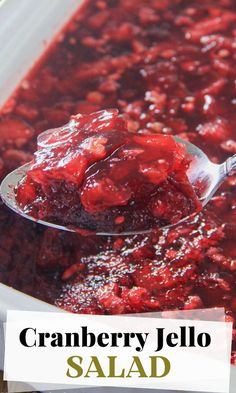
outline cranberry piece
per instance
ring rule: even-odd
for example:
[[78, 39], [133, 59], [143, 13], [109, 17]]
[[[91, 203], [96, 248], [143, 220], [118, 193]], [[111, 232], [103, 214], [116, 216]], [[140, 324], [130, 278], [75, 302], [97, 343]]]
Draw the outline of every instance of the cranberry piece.
[[16, 118], [6, 118], [1, 121], [0, 126], [0, 148], [4, 146], [5, 145], [14, 146], [18, 148], [20, 148], [32, 139], [33, 135], [33, 131], [32, 129], [28, 124], [21, 120]]

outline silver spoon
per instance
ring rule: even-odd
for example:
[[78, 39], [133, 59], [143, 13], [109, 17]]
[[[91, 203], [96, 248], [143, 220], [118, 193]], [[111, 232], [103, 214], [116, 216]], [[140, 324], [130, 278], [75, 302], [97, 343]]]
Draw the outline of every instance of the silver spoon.
[[[189, 180], [196, 191], [202, 204], [203, 208], [213, 196], [223, 182], [236, 168], [236, 155], [229, 158], [222, 164], [215, 164], [211, 162], [203, 151], [193, 144], [178, 137], [173, 137], [177, 142], [185, 145], [188, 153], [191, 155], [192, 159], [190, 166], [187, 173]], [[3, 201], [8, 207], [17, 213], [26, 218], [36, 222], [53, 228], [73, 232], [77, 231], [74, 229], [37, 219], [25, 213], [17, 204], [15, 197], [14, 189], [26, 174], [28, 168], [30, 164], [26, 164], [8, 174], [2, 182], [0, 188], [0, 194]], [[153, 228], [149, 230], [117, 233], [98, 232], [97, 235], [103, 235], [107, 236], [118, 235], [132, 235], [150, 233]], [[163, 227], [162, 230], [173, 226], [177, 224], [177, 223]], [[184, 217], [180, 222], [183, 222], [188, 217]]]

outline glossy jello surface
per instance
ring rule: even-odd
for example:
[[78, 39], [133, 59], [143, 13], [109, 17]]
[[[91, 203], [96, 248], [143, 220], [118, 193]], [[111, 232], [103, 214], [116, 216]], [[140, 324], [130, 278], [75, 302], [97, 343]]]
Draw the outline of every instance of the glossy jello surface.
[[73, 116], [68, 124], [59, 128], [47, 131], [39, 135], [37, 146], [33, 161], [29, 165], [26, 175], [15, 189], [16, 199], [20, 208], [29, 215], [37, 219], [79, 230], [87, 230], [93, 233], [103, 232], [109, 234], [137, 232], [161, 228], [178, 222], [189, 215], [200, 211], [201, 205], [189, 180], [187, 174], [192, 158], [188, 153], [185, 146], [175, 141], [172, 136], [159, 134], [140, 134], [129, 132], [127, 128], [127, 123], [119, 114], [117, 109], [99, 111], [88, 115], [80, 114]]
[[[236, 70], [235, 66], [236, 46], [236, 0], [152, 0], [146, 1], [130, 0], [89, 1], [73, 19], [38, 68], [24, 80], [20, 88], [1, 111], [0, 130], [0, 171], [1, 177], [21, 164], [30, 161], [35, 150], [37, 135], [47, 129], [57, 127], [68, 122], [70, 116], [79, 113], [87, 114], [108, 108], [118, 108], [128, 122], [128, 129], [134, 133], [171, 135], [176, 134], [191, 141], [203, 149], [213, 162], [220, 162], [236, 152], [235, 130], [236, 126]], [[3, 206], [0, 211], [0, 281], [71, 311], [81, 313], [125, 313], [178, 308], [182, 309], [225, 306], [228, 319], [234, 321], [236, 314], [235, 284], [236, 274], [236, 208], [235, 193], [236, 177], [232, 175], [204, 211], [183, 225], [152, 235], [109, 238], [77, 235], [49, 229], [20, 218]]]

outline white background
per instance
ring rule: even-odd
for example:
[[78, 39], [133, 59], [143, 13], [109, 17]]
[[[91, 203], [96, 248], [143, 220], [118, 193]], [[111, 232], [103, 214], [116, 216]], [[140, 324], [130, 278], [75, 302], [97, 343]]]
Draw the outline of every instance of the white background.
[[[5, 370], [4, 378], [11, 381], [34, 382], [65, 384], [75, 388], [75, 385], [136, 387], [211, 392], [228, 392], [229, 384], [232, 324], [221, 322], [184, 320], [118, 316], [89, 316], [81, 315], [10, 311], [8, 315], [6, 330], [6, 337]], [[137, 353], [134, 348], [101, 348], [97, 346], [92, 348], [39, 348], [35, 347], [29, 348], [22, 346], [19, 340], [19, 334], [25, 327], [33, 327], [42, 332], [80, 332], [80, 326], [88, 326], [88, 330], [98, 334], [102, 332], [148, 332], [149, 336], [143, 351]], [[106, 365], [106, 356], [118, 356], [118, 368], [130, 368], [132, 356], [138, 356], [143, 360], [143, 364], [148, 368], [147, 360], [149, 356], [165, 356], [171, 361], [171, 372], [165, 377], [160, 379], [135, 377], [128, 379], [107, 379], [94, 377], [88, 378], [71, 379], [66, 376], [67, 367], [67, 358], [74, 355], [83, 356], [85, 364], [90, 362], [89, 355], [97, 355], [102, 365]], [[164, 327], [166, 332], [179, 332], [179, 326], [194, 326], [197, 332], [207, 332], [211, 335], [212, 343], [208, 348], [170, 348], [166, 346], [162, 351], [156, 353], [156, 327]]]

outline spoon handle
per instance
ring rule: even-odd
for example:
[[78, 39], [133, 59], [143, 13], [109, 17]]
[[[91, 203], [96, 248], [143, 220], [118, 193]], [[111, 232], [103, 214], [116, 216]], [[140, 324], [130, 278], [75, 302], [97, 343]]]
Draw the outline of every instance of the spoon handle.
[[236, 168], [236, 154], [226, 160], [225, 165], [226, 171], [226, 175], [231, 175], [234, 170], [235, 172]]

